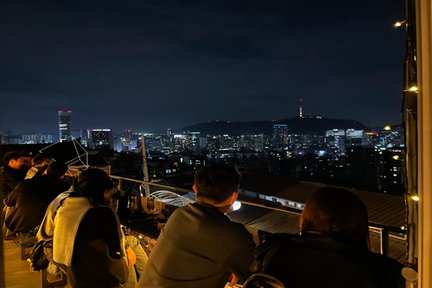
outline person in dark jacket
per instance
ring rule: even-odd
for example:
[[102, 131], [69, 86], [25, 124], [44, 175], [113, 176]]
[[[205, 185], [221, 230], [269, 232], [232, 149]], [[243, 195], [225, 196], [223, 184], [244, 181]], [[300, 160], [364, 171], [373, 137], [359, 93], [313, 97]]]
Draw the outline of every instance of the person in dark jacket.
[[69, 184], [63, 180], [64, 176], [68, 169], [67, 165], [59, 162], [52, 162], [48, 167], [45, 174], [39, 177], [24, 180], [20, 182], [5, 200], [5, 205], [11, 207], [10, 211], [5, 219], [5, 223], [9, 230], [13, 231], [15, 233], [26, 233], [31, 231], [41, 224], [47, 208], [51, 201], [61, 193], [69, 189]]
[[280, 234], [267, 235], [266, 242], [259, 247], [259, 251], [267, 251], [262, 254], [264, 261], [265, 271], [278, 279], [287, 287], [293, 288], [302, 287], [340, 288], [344, 287], [359, 288], [395, 288], [404, 287], [404, 280], [401, 274], [402, 264], [391, 258], [370, 251], [367, 209], [360, 199], [355, 195], [347, 190], [329, 187], [316, 191], [307, 201], [300, 220], [300, 235]]
[[175, 287], [180, 288], [223, 288], [231, 277], [231, 284], [235, 283], [237, 278], [244, 282], [250, 272], [251, 264], [253, 263], [254, 243], [251, 236], [243, 225], [231, 221], [225, 214], [237, 198], [237, 191], [240, 178], [238, 173], [234, 167], [225, 165], [215, 164], [199, 169], [196, 174], [193, 188], [197, 195], [197, 202], [178, 208], [170, 217], [150, 255], [139, 282], [136, 287], [149, 288]]
[[20, 153], [15, 151], [11, 151], [4, 154], [3, 163], [4, 167], [0, 173], [0, 181], [1, 187], [0, 196], [0, 200], [3, 201], [15, 187], [19, 182], [25, 178], [26, 172], [26, 167], [24, 167], [24, 163], [25, 157]]
[[24, 155], [15, 151], [11, 151], [4, 154], [2, 161], [3, 167], [0, 172], [0, 201], [2, 209], [0, 216], [0, 223], [2, 230], [3, 239], [7, 240], [15, 238], [15, 234], [7, 228], [4, 222], [4, 218], [10, 213], [10, 208], [3, 205], [4, 200], [20, 181], [25, 177], [27, 168], [24, 166], [25, 159]]

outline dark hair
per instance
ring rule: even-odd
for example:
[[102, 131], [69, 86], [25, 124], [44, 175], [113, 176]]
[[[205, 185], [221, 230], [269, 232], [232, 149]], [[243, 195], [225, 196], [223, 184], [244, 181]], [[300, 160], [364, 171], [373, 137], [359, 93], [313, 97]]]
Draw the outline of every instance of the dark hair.
[[16, 160], [20, 158], [20, 157], [24, 157], [24, 154], [16, 151], [10, 151], [6, 153], [5, 153], [2, 160], [3, 160], [3, 165], [8, 165], [10, 160]]
[[56, 178], [61, 178], [67, 172], [68, 168], [69, 167], [65, 164], [61, 162], [58, 162], [54, 161], [48, 165], [47, 170], [47, 174], [50, 175], [54, 176]]
[[306, 203], [300, 219], [300, 229], [302, 233], [312, 231], [319, 232], [333, 236], [353, 240], [357, 240], [363, 242], [366, 246], [369, 246], [368, 214], [364, 203], [354, 194], [347, 190], [333, 187], [326, 187], [318, 190], [308, 199]]
[[240, 176], [236, 169], [232, 166], [221, 164], [214, 164], [200, 169], [196, 172], [194, 181], [197, 189], [197, 195], [214, 201], [220, 203], [224, 201], [230, 197], [234, 192], [238, 190], [240, 180]]
[[46, 159], [52, 159], [52, 157], [50, 155], [42, 153], [38, 153], [33, 159], [33, 165], [39, 165], [43, 164]]
[[88, 198], [90, 202], [93, 206], [105, 204], [104, 196], [104, 192], [113, 188], [114, 184], [110, 178], [103, 170], [95, 168], [88, 168], [80, 173], [77, 181], [74, 185], [74, 190], [79, 196], [83, 196]]

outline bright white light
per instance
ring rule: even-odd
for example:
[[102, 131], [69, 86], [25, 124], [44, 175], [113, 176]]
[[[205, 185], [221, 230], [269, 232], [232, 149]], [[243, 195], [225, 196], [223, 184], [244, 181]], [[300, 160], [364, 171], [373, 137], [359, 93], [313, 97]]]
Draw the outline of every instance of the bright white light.
[[406, 91], [413, 92], [417, 92], [418, 91], [418, 87], [416, 86], [412, 86], [405, 90]]
[[398, 21], [393, 24], [394, 27], [397, 28], [401, 27], [402, 25], [406, 23], [406, 20], [401, 20], [403, 21]]
[[421, 199], [417, 196], [412, 196], [412, 200], [417, 202], [418, 201]]
[[232, 206], [233, 211], [239, 210], [241, 207], [241, 202], [237, 201], [235, 201]]

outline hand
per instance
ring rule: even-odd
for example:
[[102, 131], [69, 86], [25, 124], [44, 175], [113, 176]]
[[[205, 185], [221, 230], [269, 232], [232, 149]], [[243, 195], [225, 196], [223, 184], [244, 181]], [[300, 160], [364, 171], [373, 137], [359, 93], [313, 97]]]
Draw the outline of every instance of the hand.
[[136, 255], [132, 249], [131, 247], [127, 247], [126, 250], [126, 254], [128, 261], [128, 268], [130, 268], [134, 265], [136, 264], [137, 258], [136, 260]]
[[232, 273], [230, 277], [230, 286], [233, 287], [238, 281], [239, 280], [237, 276], [233, 273]]

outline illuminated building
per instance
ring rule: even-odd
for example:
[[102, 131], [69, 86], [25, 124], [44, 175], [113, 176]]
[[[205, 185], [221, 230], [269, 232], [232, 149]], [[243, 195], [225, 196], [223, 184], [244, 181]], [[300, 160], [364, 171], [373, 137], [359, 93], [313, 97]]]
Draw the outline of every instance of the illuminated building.
[[399, 147], [403, 147], [404, 145], [404, 131], [402, 126], [396, 126], [392, 127], [390, 126], [386, 126], [380, 131], [379, 136], [380, 146], [386, 148]]
[[71, 137], [71, 125], [72, 111], [70, 110], [59, 110], [58, 113], [59, 136], [59, 141], [62, 142], [66, 140]]
[[88, 146], [88, 131], [86, 130], [72, 130], [71, 132], [71, 136], [76, 139], [80, 139], [80, 143], [85, 146]]
[[385, 193], [400, 195], [402, 195], [404, 190], [405, 180], [405, 169], [404, 171], [405, 164], [404, 153], [405, 153], [403, 149], [396, 149], [388, 149], [384, 151], [380, 151], [379, 153], [381, 156], [379, 168], [379, 180], [380, 190]]
[[347, 129], [346, 132], [345, 146], [347, 147], [352, 146], [363, 146], [366, 144], [367, 140], [366, 134], [364, 130]]
[[334, 129], [330, 130], [327, 130], [325, 135], [326, 137], [326, 142], [328, 143], [329, 147], [336, 149], [340, 154], [345, 154], [345, 143], [344, 139], [346, 134], [345, 135], [345, 130], [341, 129]]
[[57, 135], [55, 134], [47, 134], [35, 133], [33, 134], [23, 134], [21, 137], [21, 143], [19, 144], [37, 144], [52, 143], [57, 141]]
[[93, 149], [107, 148], [113, 149], [114, 147], [114, 143], [113, 139], [112, 130], [110, 129], [89, 129], [88, 132], [88, 146]]
[[238, 140], [238, 144], [239, 148], [249, 149], [255, 151], [262, 152], [264, 149], [264, 136], [263, 134], [260, 134], [256, 135], [240, 135], [239, 139]]
[[288, 143], [288, 129], [287, 124], [274, 124], [273, 127], [273, 138], [272, 136], [273, 143], [275, 147], [278, 147], [289, 144]]

